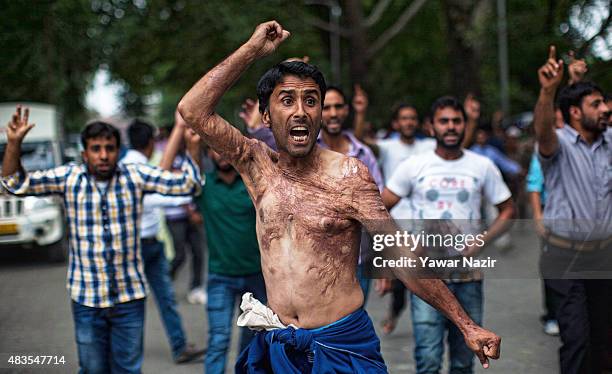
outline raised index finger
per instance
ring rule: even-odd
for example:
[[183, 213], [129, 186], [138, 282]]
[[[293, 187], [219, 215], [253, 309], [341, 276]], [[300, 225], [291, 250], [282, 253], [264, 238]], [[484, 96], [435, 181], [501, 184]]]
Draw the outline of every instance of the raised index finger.
[[29, 107], [26, 107], [24, 113], [24, 117], [23, 121], [26, 126], [28, 124], [29, 114]]
[[552, 44], [549, 48], [549, 54], [548, 58], [556, 61], [556, 47], [553, 45]]

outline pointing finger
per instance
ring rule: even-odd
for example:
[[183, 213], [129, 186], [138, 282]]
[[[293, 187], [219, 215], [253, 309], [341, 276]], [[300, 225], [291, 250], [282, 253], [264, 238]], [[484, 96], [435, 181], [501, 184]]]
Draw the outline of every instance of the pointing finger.
[[29, 114], [29, 107], [26, 107], [25, 110], [24, 118], [23, 120], [26, 125], [28, 124]]
[[557, 60], [556, 59], [556, 47], [553, 45], [552, 44], [549, 48], [549, 59]]

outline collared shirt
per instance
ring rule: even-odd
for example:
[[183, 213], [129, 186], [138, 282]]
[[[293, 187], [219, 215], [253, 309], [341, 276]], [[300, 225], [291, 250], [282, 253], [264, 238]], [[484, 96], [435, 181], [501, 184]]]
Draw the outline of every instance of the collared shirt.
[[[375, 157], [371, 149], [361, 142], [349, 131], [343, 131], [342, 135], [348, 138], [349, 142], [349, 150], [346, 154], [346, 156], [357, 158], [366, 165], [373, 179], [380, 191], [382, 191], [383, 185], [383, 179]], [[329, 150], [329, 146], [325, 143], [321, 133], [320, 133], [317, 141], [320, 146]]]
[[[177, 207], [189, 204], [193, 201], [192, 196], [167, 196], [155, 193], [156, 194], [144, 194], [141, 221], [141, 238], [155, 238], [158, 234], [163, 213], [161, 208], [166, 207]], [[120, 161], [125, 164], [148, 164], [148, 160], [146, 156], [137, 150], [130, 149]]]
[[[544, 157], [538, 152], [539, 159], [545, 176], [545, 188], [548, 194], [544, 212], [544, 219], [557, 227], [548, 226], [555, 234], [577, 240], [596, 240], [610, 236], [610, 224], [612, 220], [612, 147], [602, 135], [590, 145], [583, 140], [575, 129], [566, 124], [563, 128], [556, 130], [559, 147], [551, 157]], [[560, 224], [566, 225], [570, 224], [575, 227], [565, 229], [558, 229]]]
[[146, 290], [140, 246], [140, 216], [142, 209], [142, 198], [144, 193], [158, 193], [177, 196], [197, 194], [200, 190], [200, 179], [198, 167], [190, 160], [180, 175], [142, 164], [117, 165], [116, 170], [105, 191], [101, 193], [93, 176], [88, 173], [86, 165], [72, 164], [51, 169], [24, 174], [20, 172], [2, 179], [2, 183], [7, 190], [16, 195], [32, 195], [37, 196], [55, 194], [62, 195], [68, 224], [70, 255], [68, 269], [67, 287], [74, 301], [85, 306], [101, 308], [146, 297]]
[[247, 127], [247, 132], [251, 138], [259, 140], [263, 142], [276, 152], [277, 148], [273, 134], [270, 128], [266, 127], [260, 127], [254, 130]]
[[204, 218], [208, 248], [208, 269], [210, 273], [234, 276], [244, 276], [260, 272], [261, 270], [259, 249], [256, 232], [256, 211], [242, 179], [238, 175], [232, 183], [228, 184], [219, 178], [217, 171], [205, 174], [207, 182], [203, 187], [201, 195], [195, 199], [199, 209]]

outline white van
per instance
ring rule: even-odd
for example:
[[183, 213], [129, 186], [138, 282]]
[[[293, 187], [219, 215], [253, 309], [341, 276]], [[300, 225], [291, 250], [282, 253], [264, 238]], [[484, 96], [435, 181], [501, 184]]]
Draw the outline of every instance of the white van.
[[[62, 201], [58, 196], [38, 197], [17, 197], [2, 189], [0, 196], [0, 251], [4, 247], [17, 245], [21, 246], [34, 247], [47, 251], [48, 258], [55, 261], [65, 261], [67, 252], [67, 245]], [[18, 103], [30, 109], [29, 122], [37, 125], [26, 135], [21, 148], [21, 161], [24, 168], [27, 172], [52, 168], [62, 164], [61, 135], [60, 124], [56, 108], [52, 105], [33, 103]], [[6, 145], [6, 126], [14, 113], [17, 103], [0, 103], [0, 150], [0, 159], [4, 156]]]

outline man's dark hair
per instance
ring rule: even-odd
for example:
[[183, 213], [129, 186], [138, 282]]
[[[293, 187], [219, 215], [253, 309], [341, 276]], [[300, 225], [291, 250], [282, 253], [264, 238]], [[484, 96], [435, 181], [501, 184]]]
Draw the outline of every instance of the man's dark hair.
[[432, 105], [430, 111], [430, 115], [433, 122], [433, 120], [437, 111], [449, 107], [453, 109], [461, 112], [463, 117], [464, 121], [467, 121], [467, 116], [464, 108], [461, 102], [457, 98], [450, 96], [444, 96], [435, 100]]
[[565, 87], [560, 90], [558, 97], [559, 108], [560, 108], [565, 123], [569, 124], [570, 120], [570, 107], [572, 106], [581, 107], [583, 98], [596, 92], [597, 92], [603, 95], [603, 90], [592, 82], [578, 82]]
[[332, 85], [327, 87], [326, 92], [335, 91], [340, 95], [345, 103], [346, 104], [347, 104], [347, 100], [346, 96], [344, 92], [339, 86]]
[[149, 145], [155, 134], [155, 130], [152, 125], [142, 120], [137, 118], [132, 121], [128, 128], [128, 137], [130, 144], [131, 148], [138, 150], [143, 150]]
[[400, 103], [394, 106], [393, 108], [392, 117], [391, 116], [392, 121], [396, 121], [399, 117], [400, 112], [404, 109], [408, 109], [406, 108], [412, 109], [416, 112], [418, 113], [418, 112], [417, 108], [413, 105], [409, 103]]
[[277, 84], [281, 82], [286, 75], [294, 75], [303, 78], [312, 78], [319, 87], [321, 94], [321, 104], [322, 106], [327, 88], [325, 80], [323, 75], [316, 66], [305, 63], [301, 61], [284, 61], [270, 68], [260, 79], [257, 85], [257, 94], [259, 102], [259, 111], [263, 114], [269, 107], [269, 100], [272, 93]]
[[95, 138], [115, 138], [117, 147], [120, 147], [120, 134], [118, 130], [112, 125], [102, 121], [95, 121], [86, 125], [86, 126], [81, 133], [81, 140], [83, 148], [86, 149], [87, 147], [87, 140]]

